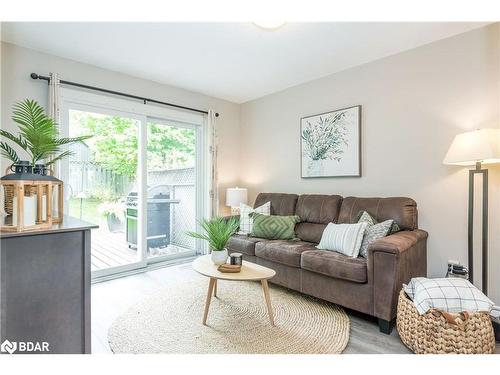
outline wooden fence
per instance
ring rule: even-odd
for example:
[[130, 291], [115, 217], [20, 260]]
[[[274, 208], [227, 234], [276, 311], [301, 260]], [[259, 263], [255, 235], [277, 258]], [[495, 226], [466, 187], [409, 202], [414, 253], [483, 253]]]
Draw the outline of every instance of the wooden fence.
[[99, 166], [89, 162], [70, 161], [69, 184], [70, 193], [74, 196], [82, 192], [90, 195], [93, 193], [100, 192], [104, 189], [114, 196], [119, 197], [127, 194], [130, 187], [131, 182], [127, 176], [119, 174], [109, 170], [104, 169]]

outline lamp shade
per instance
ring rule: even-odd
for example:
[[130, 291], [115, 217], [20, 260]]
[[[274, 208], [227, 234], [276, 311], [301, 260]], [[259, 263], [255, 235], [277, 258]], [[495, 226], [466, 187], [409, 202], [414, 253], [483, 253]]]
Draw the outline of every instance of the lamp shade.
[[245, 188], [241, 188], [235, 187], [237, 188], [228, 188], [226, 191], [226, 205], [232, 207], [239, 207], [241, 202], [242, 203], [247, 204], [247, 189]]
[[444, 164], [460, 165], [465, 166], [473, 165], [479, 162], [485, 164], [500, 163], [500, 129], [480, 129], [463, 133], [456, 135], [443, 161]]

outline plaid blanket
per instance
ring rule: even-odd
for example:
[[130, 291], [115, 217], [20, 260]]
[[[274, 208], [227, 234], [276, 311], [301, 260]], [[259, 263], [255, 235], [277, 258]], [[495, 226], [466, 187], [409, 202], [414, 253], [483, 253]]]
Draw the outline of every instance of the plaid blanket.
[[490, 312], [494, 304], [491, 300], [472, 284], [467, 280], [459, 278], [445, 278], [431, 279], [419, 277], [411, 279], [408, 285], [403, 284], [403, 288], [406, 293], [413, 301], [419, 313], [424, 315], [429, 309], [435, 308], [452, 313], [459, 313], [463, 311], [473, 312], [482, 311]]

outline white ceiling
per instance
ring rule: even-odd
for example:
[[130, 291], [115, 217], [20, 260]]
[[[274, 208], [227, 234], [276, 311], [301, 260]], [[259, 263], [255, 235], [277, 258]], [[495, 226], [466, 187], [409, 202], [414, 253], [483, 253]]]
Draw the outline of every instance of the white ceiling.
[[275, 31], [266, 31], [250, 23], [24, 23], [2, 23], [2, 40], [36, 50], [170, 85], [241, 103], [355, 66], [476, 28], [487, 23], [290, 23]]

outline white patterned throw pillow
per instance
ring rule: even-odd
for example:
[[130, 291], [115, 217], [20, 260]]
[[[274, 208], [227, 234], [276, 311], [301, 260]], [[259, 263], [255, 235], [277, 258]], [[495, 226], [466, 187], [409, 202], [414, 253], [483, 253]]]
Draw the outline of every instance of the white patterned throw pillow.
[[494, 305], [492, 301], [478, 289], [467, 280], [460, 278], [446, 278], [430, 279], [421, 277], [411, 279], [407, 286], [403, 284], [403, 288], [405, 292], [413, 301], [419, 313], [424, 314], [431, 309], [435, 308], [452, 313], [459, 313], [464, 311], [473, 312], [484, 311], [489, 312]]
[[354, 258], [358, 257], [364, 233], [368, 225], [367, 223], [363, 222], [364, 223], [350, 224], [339, 224], [329, 223], [323, 232], [320, 242], [316, 247], [321, 250], [328, 250], [335, 251]]
[[253, 218], [249, 215], [254, 212], [265, 215], [270, 215], [271, 202], [268, 202], [256, 208], [253, 208], [245, 204], [241, 203], [240, 206], [240, 228], [238, 234], [248, 235], [252, 232], [253, 224]]

